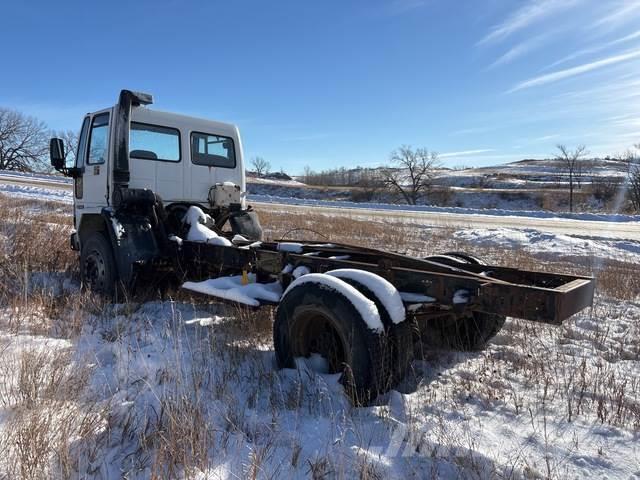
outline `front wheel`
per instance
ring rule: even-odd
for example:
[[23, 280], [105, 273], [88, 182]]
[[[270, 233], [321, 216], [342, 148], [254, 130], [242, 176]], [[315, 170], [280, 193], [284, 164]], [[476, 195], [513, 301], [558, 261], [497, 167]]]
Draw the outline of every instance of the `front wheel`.
[[101, 232], [93, 232], [82, 244], [80, 260], [80, 269], [82, 286], [94, 292], [109, 296], [114, 295], [117, 277], [116, 267], [110, 243]]

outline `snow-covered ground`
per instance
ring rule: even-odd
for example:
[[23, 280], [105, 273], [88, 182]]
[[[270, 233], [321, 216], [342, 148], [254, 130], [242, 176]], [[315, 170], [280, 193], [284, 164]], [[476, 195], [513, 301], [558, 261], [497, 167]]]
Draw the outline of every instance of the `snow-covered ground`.
[[[335, 376], [316, 372], [314, 359], [298, 361], [299, 370], [275, 370], [272, 346], [265, 335], [239, 333], [244, 328], [238, 313], [216, 306], [170, 301], [128, 305], [107, 305], [100, 313], [86, 313], [80, 334], [71, 340], [4, 331], [0, 336], [0, 430], [5, 439], [19, 438], [15, 422], [24, 417], [18, 407], [25, 392], [17, 365], [24, 365], [27, 358], [44, 365], [66, 359], [66, 368], [55, 375], [61, 385], [71, 384], [74, 375], [86, 376], [79, 393], [64, 406], [75, 415], [61, 418], [69, 430], [79, 433], [81, 420], [85, 429], [81, 442], [71, 442], [70, 451], [76, 478], [165, 477], [175, 455], [188, 460], [194, 478], [280, 477], [305, 478], [313, 473], [339, 477], [412, 478], [631, 478], [640, 477], [640, 384], [640, 350], [627, 339], [639, 338], [640, 304], [598, 298], [593, 311], [585, 311], [558, 329], [509, 319], [503, 331], [483, 353], [433, 352], [424, 360], [414, 362], [412, 374], [395, 390], [378, 399], [374, 407], [352, 408]], [[50, 376], [41, 371], [42, 401], [32, 414], [45, 415]], [[52, 451], [51, 472], [57, 472]]]
[[[99, 305], [80, 293], [73, 272], [26, 271], [21, 267], [4, 271], [19, 283], [10, 287], [0, 281], [0, 292], [15, 291], [15, 297], [0, 296], [0, 453], [0, 477], [28, 476], [20, 461], [29, 460], [34, 471], [47, 470], [50, 477], [95, 478], [248, 478], [640, 478], [640, 299], [637, 292], [620, 292], [620, 296], [597, 295], [595, 305], [557, 327], [510, 319], [485, 351], [470, 353], [432, 351], [413, 363], [412, 371], [402, 384], [369, 407], [355, 408], [347, 401], [336, 376], [322, 373], [316, 358], [298, 360], [298, 370], [276, 370], [271, 339], [271, 317], [186, 297], [139, 303]], [[639, 243], [542, 233], [533, 229], [455, 228], [448, 241], [500, 250], [524, 250], [542, 262], [571, 262], [575, 259], [612, 259], [637, 266], [640, 253]], [[7, 266], [16, 244], [11, 238], [10, 218], [0, 232], [0, 252]], [[428, 237], [437, 229], [402, 224], [404, 231], [415, 229]], [[55, 225], [44, 223], [40, 230], [46, 238], [56, 234]], [[24, 211], [36, 220], [45, 210]]]
[[[439, 184], [463, 187], [509, 188], [513, 189], [558, 187], [568, 184], [568, 178], [566, 167], [562, 161], [554, 159], [544, 160], [522, 160], [501, 165], [476, 168], [466, 168], [454, 170], [442, 170], [436, 178]], [[595, 179], [613, 179], [622, 180], [627, 174], [628, 165], [624, 162], [619, 160], [593, 159], [585, 159], [579, 172], [580, 180], [583, 184], [590, 184]]]
[[408, 212], [421, 212], [474, 215], [505, 216], [548, 219], [553, 218], [561, 218], [581, 220], [613, 222], [640, 222], [640, 216], [636, 215], [584, 213], [565, 213], [559, 212], [507, 210], [495, 208], [490, 209], [452, 207], [443, 207], [428, 205], [417, 205], [374, 203], [363, 203], [344, 201], [336, 201], [279, 197], [267, 195], [249, 195], [250, 200], [260, 203], [267, 203], [329, 207], [341, 209], [363, 209]]
[[0, 194], [4, 194], [10, 196], [20, 198], [26, 198], [43, 200], [64, 202], [69, 204], [73, 202], [73, 198], [71, 190], [29, 185], [2, 183], [0, 180]]
[[507, 250], [525, 251], [537, 255], [542, 254], [548, 259], [556, 259], [582, 258], [619, 260], [640, 265], [640, 242], [602, 238], [593, 238], [552, 233], [527, 228], [523, 229], [507, 228], [467, 228], [453, 232], [454, 238], [482, 247], [499, 248]]

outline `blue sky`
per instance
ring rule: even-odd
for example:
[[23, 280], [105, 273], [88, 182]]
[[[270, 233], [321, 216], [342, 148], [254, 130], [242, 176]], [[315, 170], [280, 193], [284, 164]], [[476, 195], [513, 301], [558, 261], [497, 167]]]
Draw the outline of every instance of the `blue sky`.
[[38, 116], [55, 129], [78, 129], [83, 113], [113, 104], [121, 87], [154, 93], [157, 108], [236, 123], [241, 129], [247, 158], [258, 154], [271, 162], [272, 168], [300, 174], [306, 164], [317, 170], [336, 166], [381, 165], [395, 147], [405, 144], [436, 150], [447, 166], [477, 166], [553, 155], [556, 143], [585, 144], [594, 155], [615, 154], [640, 141], [640, 0], [508, 0], [272, 1], [235, 1], [37, 2], [26, 0], [2, 4], [3, 73], [0, 77], [0, 105]]

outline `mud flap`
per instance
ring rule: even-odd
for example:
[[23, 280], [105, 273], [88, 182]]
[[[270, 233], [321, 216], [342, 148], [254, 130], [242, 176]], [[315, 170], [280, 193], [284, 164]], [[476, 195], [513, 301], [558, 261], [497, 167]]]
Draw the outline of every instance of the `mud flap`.
[[107, 209], [103, 209], [102, 213], [110, 239], [119, 279], [128, 289], [132, 286], [135, 278], [135, 265], [145, 265], [160, 254], [160, 249], [156, 240], [155, 235], [147, 217], [143, 215], [130, 214], [119, 212], [115, 213]]

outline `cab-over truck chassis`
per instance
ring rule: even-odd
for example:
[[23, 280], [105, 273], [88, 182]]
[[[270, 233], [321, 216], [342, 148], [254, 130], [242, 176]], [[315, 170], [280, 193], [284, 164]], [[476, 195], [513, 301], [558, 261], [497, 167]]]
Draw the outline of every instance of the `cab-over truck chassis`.
[[[119, 290], [131, 290], [141, 276], [167, 273], [180, 280], [186, 288], [256, 307], [275, 304], [274, 343], [279, 366], [294, 367], [296, 358], [318, 354], [325, 358], [329, 372], [341, 372], [346, 392], [357, 402], [364, 402], [394, 386], [405, 375], [413, 356], [414, 344], [470, 350], [480, 348], [498, 332], [507, 316], [557, 325], [592, 304], [594, 285], [593, 278], [486, 265], [471, 255], [455, 252], [418, 258], [352, 245], [307, 241], [293, 243], [262, 241], [262, 231], [255, 212], [246, 205], [244, 169], [239, 132], [232, 125], [152, 111], [143, 106], [153, 103], [150, 95], [123, 90], [115, 107], [86, 116], [82, 129], [75, 166], [65, 166], [62, 142], [58, 138], [51, 141], [51, 162], [55, 168], [74, 179], [74, 218], [76, 230], [71, 238], [71, 247], [79, 252], [83, 285], [110, 296]], [[243, 294], [257, 288], [262, 292], [252, 296]], [[204, 237], [192, 235], [193, 230], [206, 232]]]

